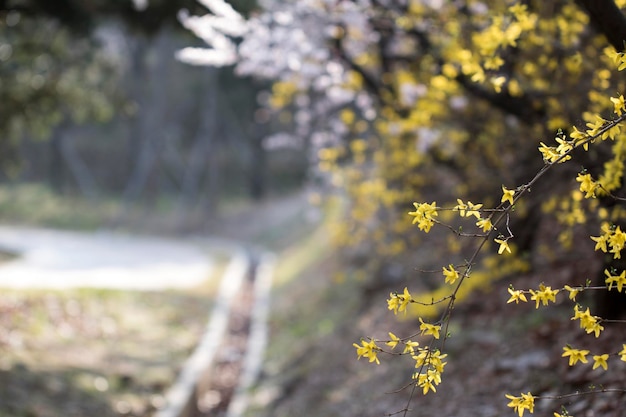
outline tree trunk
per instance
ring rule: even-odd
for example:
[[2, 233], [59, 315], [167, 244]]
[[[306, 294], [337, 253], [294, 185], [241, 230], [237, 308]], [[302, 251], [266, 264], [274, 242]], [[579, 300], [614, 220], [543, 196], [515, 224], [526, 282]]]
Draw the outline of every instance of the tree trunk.
[[[200, 200], [202, 178], [206, 177], [208, 182], [215, 181], [213, 177], [219, 175], [219, 171], [209, 169], [218, 161], [209, 162], [212, 154], [216, 152], [215, 139], [215, 126], [217, 122], [216, 84], [216, 75], [215, 70], [210, 70], [202, 89], [196, 116], [199, 121], [195, 130], [193, 143], [189, 151], [182, 178], [181, 191], [178, 207], [180, 223], [184, 226], [186, 216]], [[209, 201], [217, 199], [217, 191], [209, 187], [207, 191]]]
[[95, 198], [97, 194], [96, 182], [89, 169], [82, 159], [80, 157], [74, 145], [74, 138], [71, 130], [67, 132], [68, 136], [60, 142], [59, 146], [61, 155], [74, 179], [82, 195], [91, 199]]
[[626, 18], [622, 13], [613, 0], [578, 0], [577, 2], [586, 12], [590, 19], [591, 23], [596, 30], [605, 35], [609, 43], [618, 51], [622, 51], [625, 49], [626, 35]]
[[266, 152], [263, 147], [262, 138], [260, 137], [254, 137], [250, 140], [251, 154], [250, 167], [248, 176], [249, 180], [249, 192], [253, 200], [257, 201], [262, 199], [265, 197], [267, 188], [267, 161]]
[[66, 183], [66, 168], [63, 162], [63, 156], [62, 147], [65, 139], [64, 137], [67, 126], [67, 121], [63, 121], [54, 128], [49, 142], [50, 156], [48, 166], [48, 178], [51, 188], [57, 193], [61, 194], [65, 191]]

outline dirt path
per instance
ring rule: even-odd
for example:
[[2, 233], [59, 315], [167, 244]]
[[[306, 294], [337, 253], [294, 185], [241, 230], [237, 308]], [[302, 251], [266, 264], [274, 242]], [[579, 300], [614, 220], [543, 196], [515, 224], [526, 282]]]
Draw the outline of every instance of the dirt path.
[[0, 265], [0, 287], [25, 288], [61, 288], [84, 287], [132, 289], [143, 290], [189, 287], [199, 284], [209, 276], [212, 265], [210, 257], [197, 242], [153, 237], [140, 237], [111, 232], [75, 232], [17, 227], [0, 226], [0, 249], [17, 254], [18, 258]]
[[[219, 393], [221, 411], [232, 417], [242, 416], [247, 404], [246, 392], [254, 382], [260, 369], [267, 335], [266, 320], [272, 261], [270, 256], [260, 253], [255, 256], [239, 244], [213, 239], [190, 238], [186, 241], [148, 237], [140, 237], [110, 233], [86, 233], [7, 227], [0, 227], [0, 249], [17, 255], [16, 259], [0, 265], [0, 287], [69, 289], [75, 287], [84, 287], [149, 290], [194, 286], [210, 277], [211, 263], [211, 251], [226, 250], [232, 255], [230, 262], [220, 278], [220, 287], [212, 309], [208, 315], [205, 333], [178, 373], [163, 401], [162, 408], [156, 413], [156, 417], [173, 417], [188, 416], [194, 409], [196, 413], [213, 412], [215, 407], [209, 400]], [[232, 370], [226, 373], [224, 366]]]

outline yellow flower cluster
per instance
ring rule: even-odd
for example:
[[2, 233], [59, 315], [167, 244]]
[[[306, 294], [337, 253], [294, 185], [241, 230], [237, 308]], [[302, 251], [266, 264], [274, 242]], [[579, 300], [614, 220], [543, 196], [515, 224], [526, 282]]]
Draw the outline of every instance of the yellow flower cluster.
[[615, 66], [616, 66], [618, 71], [622, 71], [622, 70], [626, 69], [626, 55], [622, 52], [617, 52], [615, 49], [611, 48], [606, 48], [605, 52], [613, 61]]
[[415, 361], [415, 367], [420, 369], [419, 371], [414, 373], [412, 378], [417, 380], [417, 385], [423, 389], [423, 394], [425, 395], [430, 391], [436, 392], [436, 386], [441, 383], [441, 375], [447, 362], [442, 361], [447, 357], [447, 354], [443, 354], [437, 349], [431, 350], [427, 348], [419, 348], [416, 353], [411, 356]]
[[623, 96], [621, 94], [617, 97], [611, 97], [610, 99], [611, 101], [614, 105], [614, 113], [620, 116], [623, 114], [626, 109], [626, 102]]
[[492, 17], [490, 24], [481, 31], [476, 33], [472, 37], [472, 43], [476, 49], [476, 54], [465, 49], [459, 56], [463, 73], [469, 76], [474, 83], [486, 83], [491, 86], [496, 93], [501, 93], [505, 84], [509, 83], [508, 89], [511, 94], [516, 93], [519, 88], [516, 80], [509, 80], [498, 71], [506, 61], [499, 55], [509, 47], [517, 47], [520, 39], [524, 33], [534, 29], [538, 18], [536, 14], [528, 12], [527, 5], [515, 4], [502, 13]]
[[491, 231], [493, 229], [493, 225], [491, 221], [491, 218], [481, 218], [476, 222], [476, 226], [482, 229], [482, 231], [486, 233], [487, 232]]
[[578, 294], [582, 291], [582, 287], [572, 287], [568, 285], [564, 285], [564, 290], [568, 291], [568, 297], [571, 301], [575, 301]]
[[606, 222], [601, 225], [602, 235], [595, 237], [591, 235], [591, 239], [596, 242], [595, 249], [596, 251], [600, 250], [605, 253], [612, 253], [615, 260], [621, 258], [621, 253], [626, 243], [626, 232], [621, 230], [620, 226], [613, 227]]
[[568, 357], [569, 362], [569, 366], [574, 366], [577, 362], [588, 363], [587, 355], [591, 352], [589, 350], [579, 349], [575, 349], [568, 346], [563, 347], [564, 352], [561, 357]]
[[419, 229], [424, 231], [424, 232], [428, 233], [435, 222], [435, 217], [438, 216], [436, 202], [433, 201], [431, 204], [423, 203], [418, 203], [414, 202], [415, 211], [408, 213], [414, 217], [413, 224], [417, 223]]
[[440, 332], [441, 326], [439, 325], [435, 325], [427, 323], [425, 323], [421, 317], [419, 318], [420, 324], [420, 330], [423, 335], [432, 335], [435, 339], [439, 339], [440, 337]]
[[554, 163], [562, 163], [570, 159], [572, 158], [564, 152], [568, 152], [565, 147], [551, 147], [540, 141], [540, 147], [538, 148], [542, 155], [545, 162]]
[[372, 339], [372, 340], [368, 341], [364, 340], [361, 340], [361, 346], [353, 342], [353, 346], [357, 349], [358, 360], [362, 357], [369, 358], [369, 362], [375, 362], [376, 364], [380, 364], [377, 354], [381, 349], [377, 346], [376, 341]]
[[503, 195], [502, 196], [501, 201], [502, 203], [507, 202], [511, 205], [515, 204], [514, 203], [514, 197], [516, 192], [517, 191], [513, 189], [509, 190], [504, 186], [502, 186]]
[[511, 401], [506, 405], [509, 407], [514, 408], [516, 412], [518, 412], [519, 416], [522, 417], [526, 409], [532, 414], [534, 410], [534, 401], [535, 397], [529, 392], [526, 394], [522, 393], [521, 396], [517, 397], [509, 394], [504, 395]]
[[[439, 349], [432, 349], [428, 347], [420, 347], [419, 342], [409, 339], [402, 339], [389, 331], [390, 339], [383, 342], [393, 350], [400, 344], [404, 344], [403, 355], [410, 355], [414, 362], [414, 367], [419, 370], [412, 374], [412, 379], [416, 380], [417, 385], [421, 387], [424, 395], [431, 391], [436, 392], [436, 386], [440, 384], [442, 379], [441, 376], [447, 363], [443, 360], [447, 357], [447, 354], [442, 354]], [[364, 357], [369, 359], [369, 363], [374, 362], [380, 364], [378, 353], [383, 351], [376, 343], [375, 339], [361, 340], [361, 344], [353, 343], [357, 351], [358, 358]], [[439, 334], [440, 326], [425, 323], [420, 318], [422, 335], [432, 335], [435, 339], [439, 339]]]
[[464, 203], [461, 199], [457, 199], [457, 205], [452, 209], [455, 211], [459, 211], [459, 215], [462, 217], [467, 217], [474, 216], [478, 219], [481, 219], [481, 215], [479, 210], [482, 208], [483, 204], [474, 204], [471, 202]]
[[540, 302], [544, 306], [548, 305], [549, 301], [556, 302], [556, 295], [560, 290], [552, 290], [551, 286], [546, 286], [542, 283], [537, 291], [531, 289], [530, 292], [531, 296], [531, 300], [536, 301], [536, 307], [538, 310]]
[[[570, 153], [576, 147], [581, 146], [588, 151], [588, 145], [598, 137], [604, 140], [608, 138], [612, 140], [616, 139], [620, 133], [620, 127], [617, 122], [607, 120], [597, 115], [593, 115], [592, 120], [586, 123], [588, 129], [584, 132], [580, 131], [576, 126], [573, 126], [568, 140], [560, 130], [555, 140], [559, 146], [548, 146], [544, 142], [540, 142], [539, 150], [545, 162], [550, 164], [557, 163], [562, 163], [571, 159]], [[621, 118], [626, 111], [626, 102], [622, 94], [617, 97], [611, 97], [610, 100], [613, 104], [613, 112]]]
[[[386, 177], [381, 196], [391, 192], [389, 185], [405, 176], [416, 190], [431, 181], [413, 173], [424, 167], [430, 154], [406, 150], [432, 146], [438, 159], [453, 159], [454, 152], [463, 152], [468, 143], [467, 136], [457, 135], [458, 141], [443, 142], [442, 137], [458, 129], [453, 120], [446, 125], [441, 122], [449, 109], [445, 103], [463, 92], [459, 87], [459, 78], [490, 89], [489, 93], [521, 96], [528, 90], [539, 91], [547, 96], [546, 115], [551, 132], [558, 129], [552, 147], [541, 141], [538, 148], [546, 166], [528, 184], [509, 189], [503, 185], [499, 203], [490, 208], [459, 198], [447, 208], [438, 207], [435, 203], [413, 203], [414, 209], [408, 213], [419, 229], [428, 233], [436, 223], [448, 228], [458, 236], [471, 236], [483, 239], [476, 252], [487, 242], [496, 242], [498, 254], [513, 253], [514, 236], [509, 227], [509, 216], [522, 207], [520, 197], [553, 165], [569, 162], [575, 149], [588, 151], [591, 145], [609, 139], [604, 146], [614, 155], [594, 177], [584, 170], [575, 177], [577, 185], [556, 194], [552, 212], [559, 218], [559, 223], [571, 232], [575, 226], [587, 223], [596, 214], [599, 219], [618, 222], [616, 211], [600, 211], [601, 197], [615, 197], [623, 182], [626, 153], [626, 134], [620, 131], [620, 125], [626, 118], [626, 100], [622, 94], [608, 98], [609, 87], [621, 90], [624, 84], [611, 79], [610, 59], [620, 72], [626, 68], [626, 54], [610, 49], [600, 61], [605, 65], [597, 71], [589, 71], [590, 62], [577, 50], [582, 38], [588, 35], [587, 16], [573, 5], [564, 6], [561, 15], [547, 21], [529, 12], [525, 5], [516, 5], [505, 10], [501, 7], [482, 21], [479, 32], [462, 40], [463, 26], [452, 20], [444, 26], [450, 35], [432, 39], [446, 45], [442, 57], [446, 64], [434, 65], [432, 57], [427, 57], [419, 64], [426, 68], [431, 65], [438, 69], [436, 74], [425, 77], [421, 70], [405, 69], [389, 76], [391, 86], [396, 95], [382, 95], [383, 101], [400, 103], [402, 112], [396, 112], [391, 103], [380, 111], [381, 120], [373, 123], [388, 148], [380, 152], [373, 149], [371, 159]], [[467, 287], [465, 280], [475, 263], [475, 253], [461, 268], [451, 263], [441, 268], [445, 285], [441, 286], [448, 296], [434, 297], [432, 303], [422, 303], [423, 293], [414, 299], [406, 288], [403, 293], [391, 293], [387, 301], [389, 311], [406, 313], [409, 304], [435, 306], [435, 300], [450, 300], [443, 304], [449, 314], [432, 325], [419, 318], [419, 335], [430, 336], [443, 346], [447, 335], [441, 333], [462, 287]], [[425, 394], [436, 391], [445, 363], [438, 349], [421, 347], [417, 341], [400, 338], [389, 332], [390, 339], [384, 343], [393, 349], [404, 345], [403, 354], [411, 355], [418, 370], [412, 377]], [[588, 84], [593, 85], [583, 95], [589, 103], [588, 111], [583, 114], [584, 126], [573, 126], [566, 134], [560, 129], [571, 124], [576, 104], [565, 103], [566, 96], [551, 88], [548, 74], [554, 75], [558, 72], [567, 72], [573, 89], [581, 81], [580, 76], [590, 75]], [[567, 293], [570, 301], [575, 303], [578, 293], [590, 289], [590, 285], [555, 288], [541, 283], [537, 289], [517, 290], [510, 286], [507, 303], [535, 302], [535, 309], [555, 303], [560, 292]], [[626, 232], [606, 221], [601, 227], [601, 235], [590, 238], [597, 243], [594, 250], [612, 254], [618, 260], [626, 243]], [[522, 48], [530, 45], [540, 52], [535, 61], [520, 64], [521, 70], [512, 75], [499, 72], [506, 61], [505, 51], [510, 47]], [[608, 369], [609, 353], [592, 354], [589, 350], [565, 346], [562, 354], [571, 366], [593, 360], [593, 369]], [[572, 320], [578, 320], [582, 330], [598, 338], [604, 329], [602, 318], [592, 315], [589, 309], [575, 304]], [[554, 31], [560, 42], [571, 47], [558, 62], [552, 58], [553, 50], [544, 51], [545, 43], [535, 32]], [[520, 396], [506, 395], [510, 406], [521, 417], [525, 411], [533, 414], [536, 397], [529, 392]], [[446, 210], [456, 212], [463, 220], [469, 217], [484, 234], [462, 233], [462, 228], [447, 224]], [[605, 270], [607, 289], [621, 292], [626, 284], [626, 271]], [[478, 137], [473, 146], [480, 150], [481, 158], [507, 166], [495, 146], [481, 147]], [[379, 347], [372, 340], [356, 345], [357, 354], [377, 363]], [[402, 28], [413, 28], [427, 7], [411, 7], [413, 15], [402, 20]], [[508, 127], [493, 122], [482, 131], [487, 138], [506, 134]], [[410, 140], [431, 129], [437, 131], [429, 141]], [[416, 196], [403, 190], [388, 206]], [[471, 195], [476, 189], [470, 184], [459, 188], [459, 195]], [[373, 210], [358, 220], [372, 219], [378, 213]], [[619, 358], [626, 362], [626, 343]], [[617, 116], [612, 120], [605, 115], [612, 111]], [[559, 238], [565, 247], [566, 240], [564, 232]], [[499, 259], [515, 259], [515, 256], [495, 257]], [[459, 108], [465, 109], [460, 99]]]
[[594, 333], [596, 338], [598, 338], [602, 330], [604, 330], [604, 327], [600, 325], [600, 317], [591, 315], [588, 307], [585, 312], [581, 311], [577, 304], [574, 309], [575, 314], [570, 320], [580, 320], [580, 328], [585, 330], [587, 334]]
[[494, 238], [494, 242], [499, 244], [498, 254], [501, 254], [505, 252], [512, 253], [511, 249], [509, 246], [508, 242], [508, 238], [503, 238], [505, 237], [501, 236], [495, 239]]
[[[563, 348], [564, 352], [561, 357], [568, 357], [568, 362], [569, 366], [574, 366], [577, 362], [586, 363], [588, 362], [587, 356], [591, 351], [584, 349], [577, 349], [566, 346]], [[600, 367], [604, 370], [608, 370], [608, 362], [609, 354], [601, 354], [599, 355], [594, 355], [592, 356], [594, 363], [592, 369], [593, 370]]]
[[444, 267], [442, 268], [443, 270], [443, 274], [445, 278], [445, 283], [454, 284], [459, 278], [459, 274], [452, 264], [451, 264], [447, 267], [449, 268]]
[[507, 303], [511, 303], [514, 302], [518, 305], [519, 301], [527, 302], [527, 299], [524, 293], [524, 291], [520, 290], [515, 290], [512, 286], [508, 288], [508, 291], [510, 295], [510, 297], [507, 301]]
[[579, 173], [576, 179], [576, 181], [580, 183], [580, 191], [585, 194], [584, 197], [587, 198], [596, 198], [595, 192], [599, 185], [592, 179], [591, 175], [587, 173], [585, 174]]
[[[556, 302], [556, 296], [560, 290], [558, 289], [552, 289], [551, 286], [546, 286], [542, 283], [540, 285], [538, 290], [531, 289], [527, 291], [531, 296], [531, 300], [536, 302], [536, 307], [538, 310], [540, 303], [544, 306], [548, 305], [549, 302]], [[525, 295], [526, 291], [519, 290], [515, 290], [511, 285], [508, 289], [510, 296], [506, 303], [516, 302], [516, 305], [520, 301], [527, 302], [527, 299]]]
[[412, 301], [411, 295], [406, 287], [405, 287], [402, 294], [394, 293], [390, 293], [390, 297], [387, 301], [388, 305], [388, 309], [393, 311], [396, 316], [398, 312], [406, 312], [407, 305]]
[[618, 275], [614, 275], [609, 272], [606, 268], [604, 272], [607, 277], [604, 282], [608, 285], [608, 291], [612, 290], [614, 284], [619, 292], [622, 292], [623, 287], [626, 283], [626, 270], [624, 270]]
[[270, 98], [270, 103], [271, 107], [276, 109], [280, 109], [286, 106], [292, 102], [293, 98], [298, 92], [298, 87], [296, 82], [286, 81], [277, 81], [272, 86], [272, 94]]

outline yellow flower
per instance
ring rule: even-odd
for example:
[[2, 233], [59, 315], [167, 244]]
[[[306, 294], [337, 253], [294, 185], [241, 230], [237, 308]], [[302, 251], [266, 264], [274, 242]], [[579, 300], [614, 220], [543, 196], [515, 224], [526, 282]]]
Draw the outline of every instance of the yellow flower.
[[587, 363], [588, 361], [586, 357], [590, 350], [582, 350], [570, 348], [571, 347], [567, 346], [563, 348], [564, 352], [561, 357], [569, 357], [569, 367], [575, 364], [579, 361], [583, 363]]
[[390, 340], [386, 342], [386, 345], [390, 346], [392, 349], [396, 349], [395, 348], [400, 341], [400, 340], [397, 336], [390, 332], [389, 333]]
[[[560, 155], [558, 156], [560, 157], [571, 151], [573, 147], [571, 143], [561, 138], [557, 137], [555, 140], [560, 145], [556, 148], [556, 152]], [[562, 162], [566, 160], [571, 158], [564, 158], [564, 159], [560, 161]]]
[[445, 267], [443, 267], [443, 274], [445, 278], [445, 283], [454, 284], [459, 277], [459, 273], [455, 270], [454, 266], [451, 264], [448, 266], [449, 270]]
[[405, 347], [403, 351], [403, 354], [410, 353], [414, 353], [415, 349], [415, 348], [419, 346], [419, 342], [409, 340], [405, 342]]
[[508, 239], [499, 239], [497, 238], [493, 240], [500, 245], [498, 250], [498, 254], [502, 254], [505, 250], [510, 253], [511, 253], [511, 250], [508, 244]]
[[598, 185], [592, 178], [590, 174], [583, 174], [585, 175], [579, 173], [576, 179], [577, 182], [580, 182], [580, 191], [585, 193], [585, 198], [596, 198], [595, 191]]
[[423, 318], [419, 318], [420, 323], [420, 331], [425, 335], [432, 335], [435, 339], [439, 339], [440, 337], [440, 330], [441, 326], [426, 323], [421, 319]]
[[585, 330], [587, 334], [592, 333], [594, 333], [595, 337], [598, 338], [600, 334], [601, 331], [605, 328], [596, 321], [585, 329]]
[[478, 211], [482, 208], [483, 204], [474, 204], [468, 200], [467, 204], [468, 206], [468, 210], [466, 216], [469, 217], [473, 215], [474, 216], [478, 219], [480, 219], [480, 211]]
[[377, 354], [380, 349], [376, 344], [374, 339], [367, 342], [365, 340], [361, 340], [361, 346], [353, 342], [353, 346], [357, 349], [358, 360], [362, 357], [369, 358], [369, 362], [376, 362], [377, 364], [381, 364], [378, 358], [377, 359]]
[[620, 259], [621, 255], [620, 253], [626, 243], [626, 233], [621, 230], [620, 226], [617, 226], [608, 237], [608, 242], [611, 247], [610, 253], [613, 253], [615, 259]]
[[487, 232], [491, 230], [493, 227], [490, 218], [483, 219], [481, 218], [476, 222], [476, 226], [480, 227], [481, 228], [483, 232]]
[[614, 112], [619, 116], [623, 115], [622, 114], [626, 109], [626, 105], [624, 97], [620, 93], [619, 97], [615, 98], [611, 97], [610, 99], [612, 103], [613, 101], [614, 107]]
[[570, 138], [572, 138], [575, 142], [576, 146], [579, 146], [584, 143], [583, 148], [586, 152], [588, 149], [589, 142], [588, 141], [589, 137], [586, 133], [581, 131], [575, 126], [574, 125], [572, 129], [572, 133], [570, 133]]
[[604, 283], [608, 284], [608, 290], [611, 290], [614, 284], [616, 285], [618, 292], [622, 292], [622, 288], [626, 283], [626, 270], [622, 271], [620, 275], [611, 275], [609, 271], [605, 269], [604, 273], [607, 277]]
[[516, 397], [508, 394], [504, 395], [511, 400], [507, 405], [507, 406], [515, 409], [518, 413], [520, 417], [522, 417], [526, 408], [532, 414], [534, 410], [534, 397], [529, 391], [526, 395], [522, 393], [520, 397]]
[[551, 162], [556, 162], [561, 156], [556, 150], [556, 148], [547, 146], [542, 142], [540, 142], [540, 147], [538, 148], [542, 155], [544, 161]]
[[429, 365], [438, 372], [442, 373], [447, 362], [443, 362], [443, 358], [444, 359], [449, 355], [440, 353], [439, 349], [434, 349], [436, 350], [430, 352], [430, 361]]
[[[502, 58], [496, 55], [496, 56], [487, 57], [484, 63], [484, 65], [485, 69], [496, 70], [500, 68], [505, 62]], [[492, 81], [493, 83], [493, 78]]]
[[459, 215], [462, 217], [465, 217], [467, 206], [461, 199], [457, 199], [457, 203], [458, 203], [453, 209], [453, 211], [459, 211]]
[[436, 392], [435, 386], [441, 382], [441, 377], [436, 371], [432, 370], [428, 370], [426, 374], [420, 374], [418, 373], [414, 375], [414, 379], [416, 376], [418, 380], [418, 386], [423, 387], [423, 394], [426, 395], [430, 391]]
[[620, 356], [620, 360], [626, 362], [626, 344], [623, 344], [623, 349], [618, 353]]
[[519, 19], [523, 16], [527, 15], [527, 5], [517, 3], [517, 4], [514, 5], [509, 7], [509, 11], [512, 13]]
[[511, 303], [514, 302], [518, 305], [519, 301], [527, 302], [527, 298], [526, 298], [524, 293], [520, 290], [515, 290], [511, 287], [507, 289], [509, 290], [508, 291], [511, 295], [511, 296], [507, 302], [507, 303]]
[[580, 319], [580, 328], [584, 329], [587, 334], [594, 332], [596, 338], [599, 337], [600, 332], [605, 328], [599, 324], [600, 318], [596, 316], [592, 316], [588, 308], [584, 312], [580, 310], [578, 305], [574, 306], [575, 315], [571, 320]]
[[415, 368], [421, 368], [426, 362], [426, 361], [430, 356], [430, 351], [426, 348], [422, 348], [418, 349], [418, 354], [416, 354], [412, 355], [412, 357], [415, 361]]
[[609, 355], [610, 354], [604, 354], [600, 355], [594, 355], [593, 357], [594, 363], [592, 369], [592, 370], [601, 367], [605, 370], [609, 369], [608, 368], [608, 364], [607, 362]]
[[502, 91], [502, 87], [506, 81], [506, 77], [502, 76], [497, 76], [499, 77], [491, 77], [490, 81], [496, 93], [500, 93]]
[[568, 285], [565, 285], [564, 288], [566, 290], [570, 293], [569, 294], [568, 296], [570, 300], [575, 301], [576, 297], [581, 290], [580, 288], [574, 288]]
[[618, 52], [613, 48], [606, 48], [605, 51], [606, 55], [613, 60], [614, 64], [618, 67], [618, 71], [620, 71], [626, 68], [626, 61], [625, 56], [622, 52]]
[[548, 301], [557, 302], [555, 297], [559, 290], [552, 290], [550, 286], [546, 286], [541, 283], [538, 291], [530, 290], [531, 296], [531, 300], [536, 301], [536, 308], [538, 308], [540, 301], [544, 306], [548, 305]]
[[428, 233], [435, 222], [434, 217], [438, 216], [436, 209], [436, 202], [433, 201], [431, 204], [423, 203], [419, 204], [414, 202], [415, 211], [407, 213], [414, 217], [412, 224], [418, 223], [418, 228]]
[[512, 205], [514, 204], [514, 200], [515, 190], [510, 190], [508, 189], [504, 186], [502, 186], [503, 195], [501, 199], [501, 202], [507, 202], [507, 201]]
[[411, 295], [405, 286], [403, 294], [390, 293], [390, 298], [387, 300], [388, 304], [388, 309], [394, 311], [394, 314], [404, 311], [406, 315], [406, 308], [408, 304], [412, 301]]
[[[586, 123], [586, 126], [590, 128], [585, 132], [592, 137], [598, 135], [604, 126], [606, 122], [606, 120], [596, 115], [595, 118], [596, 119], [594, 123], [590, 122]], [[602, 134], [602, 139], [606, 139], [607, 135], [606, 132]]]
[[595, 240], [596, 244], [594, 249], [596, 252], [599, 248], [602, 252], [606, 253], [608, 251], [607, 246], [608, 236], [606, 235], [596, 237], [592, 236], [590, 237], [594, 242]]
[[400, 300], [395, 293], [390, 293], [390, 297], [387, 301], [389, 310], [393, 310], [395, 315], [397, 315], [399, 307], [400, 307]]
[[[442, 353], [437, 349], [431, 351], [427, 348], [420, 348], [418, 354], [411, 356], [415, 361], [415, 368], [419, 368], [419, 371], [413, 374], [412, 378], [418, 380], [418, 385], [424, 389], [423, 393], [425, 394], [429, 391], [436, 391], [435, 387], [441, 382], [441, 375], [446, 364], [443, 360], [447, 355]], [[427, 372], [423, 372], [425, 368]]]
[[456, 201], [458, 203], [453, 209], [454, 211], [458, 211], [461, 217], [467, 217], [474, 216], [478, 219], [480, 219], [480, 209], [484, 206], [481, 204], [475, 204], [470, 201], [468, 201], [466, 205], [460, 198], [457, 198]]

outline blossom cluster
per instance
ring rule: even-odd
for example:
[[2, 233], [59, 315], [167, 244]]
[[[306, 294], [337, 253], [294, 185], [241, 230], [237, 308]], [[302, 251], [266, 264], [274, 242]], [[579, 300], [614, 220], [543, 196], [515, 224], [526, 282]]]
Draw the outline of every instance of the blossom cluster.
[[[508, 227], [507, 220], [517, 201], [541, 175], [541, 172], [528, 184], [512, 189], [503, 186], [499, 206], [488, 210], [483, 205], [457, 199], [457, 204], [450, 208], [440, 207], [434, 203], [413, 203], [415, 210], [408, 213], [421, 231], [428, 233], [435, 224], [447, 225], [436, 219], [440, 211], [456, 211], [461, 219], [473, 217], [477, 220], [476, 225], [484, 233], [471, 235], [456, 233], [463, 236], [472, 236], [487, 240], [497, 233], [493, 240], [498, 246], [497, 254], [512, 253], [509, 241], [515, 237]], [[575, 301], [579, 293], [591, 289], [590, 285], [578, 286], [565, 285], [562, 289], [541, 283], [536, 289], [521, 290], [509, 287], [507, 304], [534, 301], [536, 309], [556, 303], [558, 294], [566, 292], [568, 300], [575, 303], [571, 320], [578, 322], [582, 330], [598, 338], [604, 329], [602, 317], [591, 314], [589, 307], [585, 308]], [[410, 339], [403, 340], [389, 332], [390, 340], [385, 343], [393, 349], [402, 342], [405, 346], [403, 354], [411, 354], [419, 371], [413, 374], [413, 378], [424, 394], [435, 390], [440, 381], [445, 363], [441, 360], [447, 355], [442, 355], [438, 349], [425, 348]], [[556, 137], [558, 146], [549, 147], [542, 142], [539, 148], [547, 166], [567, 161], [575, 147], [586, 147], [597, 138], [612, 138], [619, 130], [614, 122], [600, 119], [587, 125], [590, 129], [583, 133], [575, 129], [570, 140], [561, 135]], [[589, 349], [575, 348], [569, 345], [564, 346], [562, 357], [567, 358], [569, 366], [588, 363], [590, 355], [593, 362], [592, 369], [608, 370], [610, 356], [618, 356], [622, 361], [626, 361], [626, 343], [619, 353], [602, 353], [592, 354]], [[626, 234], [620, 227], [604, 222], [601, 226], [602, 235], [590, 238], [596, 243], [595, 250], [613, 254], [614, 259], [619, 259], [626, 244]], [[445, 284], [453, 285], [454, 289], [448, 307], [448, 313], [453, 305], [456, 293], [469, 273], [470, 267], [482, 244], [470, 261], [458, 267], [451, 263], [441, 269]], [[409, 305], [417, 302], [405, 286], [403, 293], [391, 293], [387, 301], [389, 309], [396, 314], [407, 311]], [[514, 409], [521, 417], [525, 411], [533, 414], [536, 396], [529, 392], [520, 396], [506, 395], [509, 400], [508, 406]], [[576, 177], [582, 198], [595, 199], [602, 185], [593, 179], [590, 174], [583, 172]], [[604, 290], [622, 292], [626, 283], [626, 270], [619, 272], [606, 269]], [[432, 336], [434, 340], [440, 339], [441, 324], [429, 324], [420, 317], [420, 334]], [[375, 353], [381, 350], [371, 348], [372, 342], [363, 342], [362, 346], [355, 345], [360, 356], [365, 356], [378, 363]], [[620, 116], [626, 112], [622, 95], [611, 102], [617, 103], [614, 112]], [[555, 412], [555, 416], [563, 415]], [[448, 225], [449, 230], [455, 229]]]

